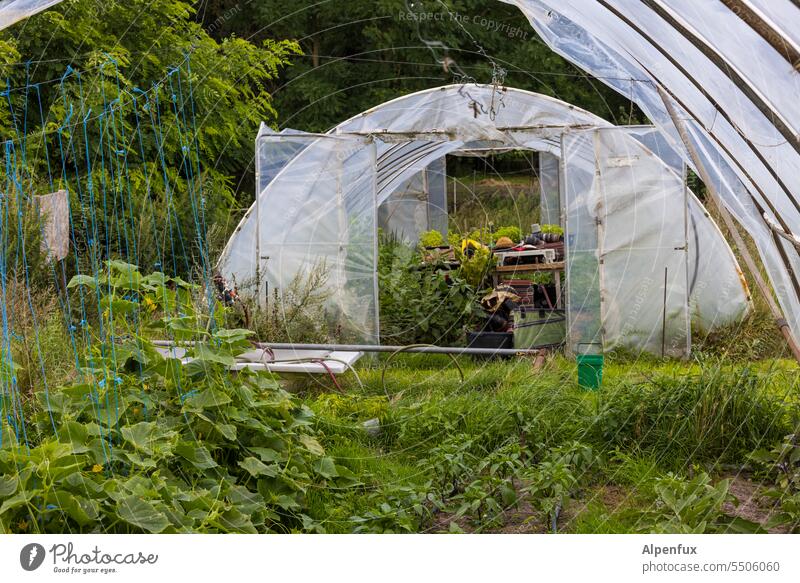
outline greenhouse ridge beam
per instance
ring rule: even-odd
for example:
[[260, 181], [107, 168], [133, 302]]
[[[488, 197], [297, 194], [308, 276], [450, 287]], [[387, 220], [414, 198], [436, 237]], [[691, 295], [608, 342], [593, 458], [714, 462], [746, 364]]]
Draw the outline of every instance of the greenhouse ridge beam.
[[[353, 131], [339, 131], [331, 135], [345, 136], [349, 135], [363, 137], [376, 137], [387, 136], [408, 139], [424, 138], [428, 136], [444, 136], [451, 137], [457, 134], [457, 129], [435, 129], [431, 130], [409, 131], [387, 130]], [[599, 126], [592, 124], [533, 124], [535, 125], [512, 126], [499, 126], [494, 129], [500, 132], [521, 132], [535, 130], [574, 130], [578, 131], [592, 129]]]

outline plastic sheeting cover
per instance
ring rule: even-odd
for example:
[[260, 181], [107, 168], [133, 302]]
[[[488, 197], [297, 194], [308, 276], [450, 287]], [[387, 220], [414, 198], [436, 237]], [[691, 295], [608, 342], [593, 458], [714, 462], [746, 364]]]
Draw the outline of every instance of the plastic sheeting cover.
[[584, 0], [501, 0], [519, 7], [542, 39], [558, 53], [635, 102], [671, 141], [690, 167], [694, 167], [655, 87], [659, 84], [668, 92], [728, 209], [753, 237], [795, 338], [800, 338], [800, 256], [792, 244], [773, 235], [763, 219], [764, 214], [791, 233], [800, 226], [800, 110], [797, 106], [800, 77], [796, 66], [800, 36], [796, 24], [800, 19], [800, 5], [793, 0], [751, 0], [736, 2], [681, 0], [606, 0], [591, 3]]
[[545, 152], [539, 153], [539, 172], [540, 196], [540, 220], [541, 224], [561, 225], [561, 209], [559, 179], [559, 158], [552, 154]]
[[[473, 147], [478, 140], [483, 147], [527, 149], [561, 155], [560, 139], [563, 132], [595, 127], [613, 127], [609, 123], [594, 115], [558, 100], [524, 91], [505, 87], [499, 96], [492, 87], [467, 85], [431, 89], [393, 100], [344, 122], [332, 130], [330, 139], [353, 140], [353, 146], [364, 147], [360, 136], [372, 136], [376, 166], [368, 168], [361, 159], [353, 165], [326, 154], [325, 139], [306, 136], [307, 148], [290, 160], [267, 187], [258, 194], [259, 204], [251, 208], [228, 243], [219, 262], [219, 268], [226, 276], [234, 276], [239, 284], [255, 277], [256, 263], [266, 276], [265, 282], [271, 286], [286, 286], [299, 270], [307, 269], [314, 250], [337, 266], [341, 275], [333, 281], [338, 298], [344, 294], [342, 287], [346, 281], [362, 281], [366, 310], [377, 312], [377, 291], [369, 298], [366, 282], [376, 274], [375, 256], [361, 255], [359, 262], [351, 263], [321, 243], [337, 241], [336, 247], [346, 247], [347, 230], [340, 228], [335, 238], [320, 238], [310, 216], [317, 216], [336, 192], [328, 186], [338, 180], [343, 189], [341, 196], [351, 204], [359, 203], [360, 212], [367, 218], [371, 204], [380, 205], [412, 178], [449, 154]], [[697, 207], [697, 232], [713, 244], [698, 250], [698, 256], [716, 262], [717, 269], [701, 273], [712, 291], [719, 279], [730, 276], [737, 278], [738, 267], [724, 240], [697, 200], [692, 197], [690, 204]], [[741, 287], [739, 293], [723, 306], [711, 293], [698, 298], [696, 308], [706, 322], [728, 323], [741, 317], [748, 309], [747, 297]], [[363, 310], [355, 303], [345, 304], [339, 301], [338, 308], [357, 312], [347, 314], [348, 319], [361, 320]], [[363, 188], [356, 178], [362, 175], [374, 177], [375, 193]], [[365, 228], [359, 246], [367, 250], [369, 237]], [[267, 138], [285, 142], [295, 139], [291, 134]], [[261, 242], [261, 262], [254, 261], [258, 238]], [[255, 225], [259, 205], [261, 209], [261, 228], [256, 230]], [[647, 149], [630, 137], [633, 148]], [[493, 120], [489, 114], [493, 102], [497, 107]], [[298, 205], [308, 213], [289, 212]], [[288, 194], [299, 201], [291, 204], [285, 200]], [[474, 102], [483, 113], [475, 118]], [[377, 327], [377, 315], [369, 320]], [[682, 216], [680, 203], [674, 211]]]
[[688, 260], [688, 214], [679, 211], [688, 204], [688, 196], [682, 176], [671, 171], [652, 153], [636, 146], [625, 128], [606, 128], [565, 134], [563, 138], [564, 174], [566, 183], [568, 284], [570, 301], [567, 305], [571, 350], [578, 353], [585, 352], [582, 345], [601, 344], [605, 350], [621, 347], [674, 357], [688, 356], [690, 347]]
[[4, 29], [23, 19], [33, 15], [59, 3], [63, 0], [2, 0], [0, 3], [0, 30]]

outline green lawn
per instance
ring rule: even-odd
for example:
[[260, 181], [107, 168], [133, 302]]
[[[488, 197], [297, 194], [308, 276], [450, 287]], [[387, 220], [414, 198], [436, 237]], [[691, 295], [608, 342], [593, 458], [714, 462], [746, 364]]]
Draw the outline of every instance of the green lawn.
[[[797, 422], [798, 387], [796, 365], [782, 360], [763, 361], [754, 366], [695, 360], [687, 363], [610, 358], [600, 392], [586, 392], [577, 386], [574, 361], [553, 355], [541, 370], [534, 370], [532, 359], [490, 362], [459, 358], [464, 380], [448, 358], [428, 355], [406, 355], [390, 363], [382, 386], [382, 361], [373, 361], [358, 368], [361, 386], [352, 374], [342, 379], [342, 394], [324, 383], [304, 387], [303, 401], [315, 412], [325, 451], [353, 472], [353, 486], [309, 492], [310, 512], [328, 532], [444, 532], [548, 532], [554, 529], [560, 532], [733, 532], [753, 530], [768, 525], [771, 511], [760, 495], [771, 479], [762, 467], [748, 459], [751, 452], [778, 444]], [[379, 432], [370, 435], [361, 425], [371, 419], [379, 419]], [[790, 523], [771, 527], [790, 529]]]

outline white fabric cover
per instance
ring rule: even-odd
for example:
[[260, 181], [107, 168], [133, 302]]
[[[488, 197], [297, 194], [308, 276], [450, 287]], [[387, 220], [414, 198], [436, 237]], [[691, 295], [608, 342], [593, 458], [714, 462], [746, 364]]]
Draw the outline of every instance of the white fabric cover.
[[[271, 289], [285, 287], [291, 279], [317, 261], [317, 254], [338, 265], [335, 286], [356, 279], [365, 301], [368, 294], [367, 278], [376, 278], [376, 258], [363, 253], [352, 263], [347, 257], [352, 228], [336, 227], [335, 236], [322, 236], [313, 218], [323, 219], [337, 204], [330, 202], [338, 196], [349, 202], [347, 220], [359, 225], [357, 247], [366, 251], [370, 246], [366, 229], [372, 215], [398, 188], [450, 153], [473, 149], [529, 149], [561, 156], [561, 136], [566, 132], [613, 126], [601, 118], [556, 99], [516, 89], [497, 91], [488, 86], [462, 85], [431, 89], [396, 99], [345, 121], [331, 131], [330, 138], [307, 136], [305, 148], [293, 157], [258, 195], [259, 204], [251, 208], [227, 244], [218, 265], [223, 274], [239, 281], [254, 277], [255, 249], [260, 246], [265, 280]], [[717, 270], [701, 272], [699, 289], [715, 290], [719, 281], [738, 278], [738, 266], [724, 239], [695, 197], [689, 197], [700, 243], [696, 248], [697, 260], [716, 262]], [[713, 293], [696, 296], [694, 303], [700, 321], [718, 324], [736, 322], [750, 309], [746, 292], [740, 287], [724, 305]], [[374, 196], [356, 177], [370, 174], [365, 157], [358, 154], [358, 148], [374, 148], [377, 165]], [[336, 135], [340, 141], [354, 140], [346, 154], [358, 164], [343, 163], [339, 156], [331, 156], [329, 143], [336, 143]], [[683, 225], [683, 196], [668, 202], [668, 223]], [[370, 322], [361, 321], [365, 331], [377, 329], [377, 291], [372, 299], [362, 305], [368, 306]], [[263, 138], [278, 142], [278, 151], [286, 152], [286, 143], [298, 139], [292, 135], [268, 135]], [[644, 152], [648, 150], [633, 137], [627, 139], [626, 148]], [[323, 185], [324, 181], [341, 184], [342, 193]], [[256, 230], [254, 222], [260, 205], [261, 227]], [[659, 172], [673, 173], [667, 164], [659, 163]], [[348, 295], [340, 288], [333, 294], [340, 298]], [[323, 248], [334, 243], [340, 252]], [[336, 177], [344, 171], [348, 176], [336, 182]], [[337, 305], [346, 313], [348, 309], [341, 300]], [[285, 200], [288, 195], [297, 202], [291, 204]], [[358, 320], [355, 314], [347, 314], [348, 319]]]
[[744, 0], [733, 2], [704, 0], [502, 0], [519, 7], [542, 39], [555, 51], [638, 104], [644, 112], [672, 142], [689, 166], [693, 166], [657, 91], [658, 84], [669, 93], [728, 209], [753, 237], [795, 338], [800, 338], [800, 256], [792, 244], [779, 238], [765, 225], [764, 214], [790, 233], [800, 232], [800, 108], [796, 107], [800, 86], [798, 69], [800, 6], [795, 0]]
[[52, 6], [61, 2], [63, 0], [0, 0], [0, 30], [4, 29], [23, 19], [33, 15]]

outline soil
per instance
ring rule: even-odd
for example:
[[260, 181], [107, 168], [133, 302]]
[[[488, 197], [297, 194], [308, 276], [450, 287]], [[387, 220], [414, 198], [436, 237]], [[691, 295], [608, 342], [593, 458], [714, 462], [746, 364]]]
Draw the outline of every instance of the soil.
[[[763, 498], [760, 493], [761, 485], [740, 474], [728, 476], [731, 480], [730, 492], [739, 500], [739, 506], [727, 502], [723, 507], [725, 512], [731, 515], [759, 524], [765, 528], [772, 514], [773, 510]], [[785, 527], [766, 529], [771, 533], [783, 533], [787, 532]]]
[[[765, 529], [773, 510], [760, 493], [761, 485], [742, 474], [723, 476], [731, 479], [730, 491], [739, 501], [738, 506], [728, 502], [723, 506], [725, 513], [762, 525]], [[558, 532], [569, 532], [573, 526], [575, 519], [593, 502], [599, 501], [612, 513], [620, 509], [631, 496], [631, 491], [616, 485], [606, 485], [589, 492], [587, 497], [571, 500], [561, 513], [558, 523]], [[504, 534], [543, 534], [551, 532], [549, 521], [533, 508], [531, 504], [521, 496], [522, 501], [518, 507], [507, 510], [504, 514], [500, 526], [481, 532]], [[441, 512], [436, 514], [428, 532], [435, 533], [444, 533], [449, 532], [451, 522], [455, 522], [466, 533], [479, 532], [467, 519], [457, 518], [451, 513]], [[771, 533], [784, 533], [788, 530], [779, 527], [766, 529]]]

